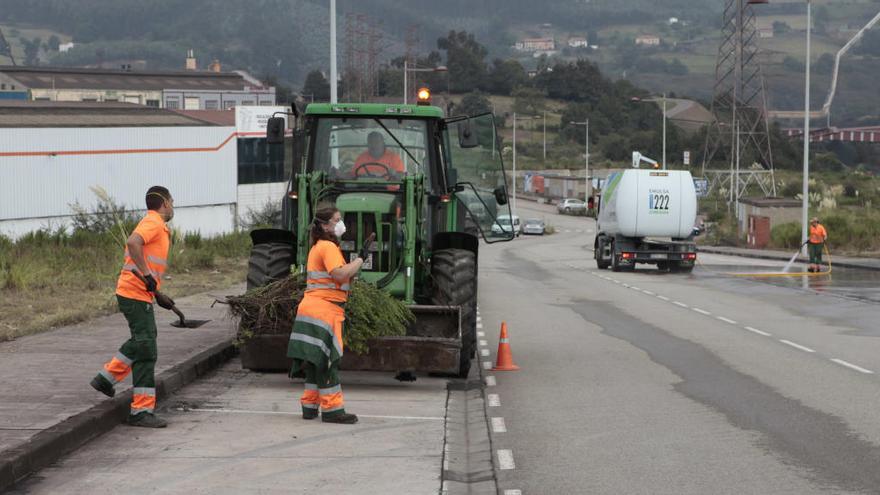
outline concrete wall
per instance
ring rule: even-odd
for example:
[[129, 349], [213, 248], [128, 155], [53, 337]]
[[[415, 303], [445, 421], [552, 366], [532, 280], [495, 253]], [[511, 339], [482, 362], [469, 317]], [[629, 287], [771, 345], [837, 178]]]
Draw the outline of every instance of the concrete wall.
[[15, 237], [37, 228], [69, 224], [73, 212], [71, 205], [77, 203], [90, 212], [100, 201], [91, 188], [99, 187], [129, 210], [143, 210], [145, 190], [153, 185], [164, 185], [171, 190], [178, 212], [172, 225], [184, 231], [199, 231], [208, 236], [234, 230], [237, 195], [237, 167], [234, 127], [200, 127], [102, 128], [40, 128], [4, 129], [0, 136], [0, 213], [0, 234]]

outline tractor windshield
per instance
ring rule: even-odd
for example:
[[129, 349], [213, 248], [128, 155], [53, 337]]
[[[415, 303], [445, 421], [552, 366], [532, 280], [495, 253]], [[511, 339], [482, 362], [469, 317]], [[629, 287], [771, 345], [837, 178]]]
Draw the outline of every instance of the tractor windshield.
[[318, 121], [312, 170], [326, 172], [330, 178], [343, 179], [358, 179], [365, 178], [397, 181], [407, 174], [425, 173], [425, 163], [427, 143], [427, 128], [425, 120], [411, 119], [380, 119], [368, 117], [324, 118]]

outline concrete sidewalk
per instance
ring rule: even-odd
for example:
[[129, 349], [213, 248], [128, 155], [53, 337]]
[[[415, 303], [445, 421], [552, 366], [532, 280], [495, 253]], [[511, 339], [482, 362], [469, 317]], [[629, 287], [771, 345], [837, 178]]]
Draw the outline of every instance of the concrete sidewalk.
[[[719, 254], [759, 259], [778, 260], [787, 262], [795, 252], [792, 251], [788, 252], [771, 250], [764, 250], [743, 248], [720, 246], [710, 246], [698, 245], [698, 251], [706, 253]], [[832, 266], [868, 270], [875, 270], [880, 271], [880, 259], [872, 258], [836, 256], [832, 253], [830, 260]], [[802, 255], [796, 259], [801, 263], [808, 263], [808, 258]], [[825, 259], [826, 263], [829, 259], [826, 255]]]
[[[0, 447], [0, 492], [118, 425], [127, 416], [131, 393], [131, 378], [117, 386], [116, 398], [108, 399], [90, 387], [89, 382], [105, 361], [110, 359], [130, 334], [123, 315], [117, 314], [0, 344]], [[174, 314], [157, 308], [159, 357], [156, 369], [158, 401], [233, 357], [234, 327], [226, 317], [226, 305], [210, 306], [214, 299], [244, 292], [244, 284], [224, 290], [178, 299], [178, 306], [189, 318], [213, 320], [199, 329], [178, 329], [170, 326]]]

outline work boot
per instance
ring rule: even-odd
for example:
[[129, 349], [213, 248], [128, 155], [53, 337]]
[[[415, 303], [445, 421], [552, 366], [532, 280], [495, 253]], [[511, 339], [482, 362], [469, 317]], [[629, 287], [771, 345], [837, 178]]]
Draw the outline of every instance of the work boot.
[[348, 424], [354, 424], [358, 422], [358, 418], [355, 414], [345, 413], [333, 415], [332, 416], [322, 415], [322, 421], [327, 423]]
[[303, 411], [303, 416], [302, 414], [303, 419], [308, 420], [316, 419], [318, 416], [318, 412], [316, 411]]
[[163, 428], [167, 426], [167, 422], [152, 413], [146, 412], [135, 415], [131, 415], [128, 417], [127, 424], [133, 426], [151, 428]]
[[90, 385], [96, 390], [111, 398], [115, 396], [115, 390], [112, 384], [110, 384], [104, 379], [98, 376], [97, 376], [91, 380]]

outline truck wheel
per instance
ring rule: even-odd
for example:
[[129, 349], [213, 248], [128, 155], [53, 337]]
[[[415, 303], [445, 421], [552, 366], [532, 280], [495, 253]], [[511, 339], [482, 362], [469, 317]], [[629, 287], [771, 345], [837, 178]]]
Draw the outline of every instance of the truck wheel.
[[597, 269], [604, 270], [608, 268], [610, 264], [610, 262], [604, 259], [604, 254], [605, 242], [604, 238], [601, 238], [597, 241], [596, 250], [594, 254], [596, 259]]
[[467, 377], [471, 364], [471, 359], [476, 350], [476, 320], [477, 286], [476, 256], [473, 252], [461, 249], [445, 249], [434, 252], [432, 258], [432, 274], [434, 285], [433, 303], [439, 305], [461, 306], [462, 344], [458, 376], [462, 378]]
[[568, 207], [567, 206], [564, 210], [565, 215], [566, 214], [570, 214], [571, 213], [571, 209]]
[[671, 262], [669, 267], [671, 273], [683, 273], [687, 274], [692, 272], [694, 268], [694, 265], [688, 266], [683, 266], [678, 262]]
[[274, 281], [279, 280], [290, 275], [290, 271], [294, 261], [294, 247], [289, 243], [270, 242], [256, 245], [252, 247], [248, 265], [247, 282], [247, 290], [266, 285]]

